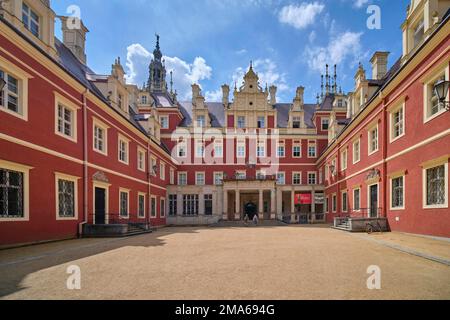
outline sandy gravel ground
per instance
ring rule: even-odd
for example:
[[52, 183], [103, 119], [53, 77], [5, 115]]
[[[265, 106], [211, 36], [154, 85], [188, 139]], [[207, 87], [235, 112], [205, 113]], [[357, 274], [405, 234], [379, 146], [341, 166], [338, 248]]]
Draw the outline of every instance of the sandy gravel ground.
[[[389, 248], [357, 236], [323, 227], [291, 227], [230, 228], [166, 228], [152, 234], [123, 239], [85, 239], [0, 251], [0, 299], [227, 299], [266, 299], [270, 300], [287, 299], [450, 299], [450, 267]], [[366, 284], [368, 276], [367, 268], [372, 265], [380, 266], [382, 273], [382, 290], [368, 290]], [[66, 270], [71, 264], [81, 267], [81, 290], [68, 290], [66, 286], [67, 275]], [[450, 252], [450, 243], [439, 243], [439, 252]], [[420, 245], [420, 238], [416, 238], [416, 246]], [[396, 235], [392, 236], [395, 241], [400, 241]]]

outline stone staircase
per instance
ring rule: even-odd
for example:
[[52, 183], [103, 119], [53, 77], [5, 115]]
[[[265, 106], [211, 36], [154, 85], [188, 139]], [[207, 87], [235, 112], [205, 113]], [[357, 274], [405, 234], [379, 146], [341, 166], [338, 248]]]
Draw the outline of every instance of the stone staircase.
[[350, 221], [347, 219], [343, 220], [338, 225], [333, 227], [333, 228], [345, 231], [351, 231], [351, 228]]
[[228, 221], [222, 220], [217, 223], [209, 225], [211, 226], [209, 227], [216, 227], [220, 228], [229, 227], [271, 227], [282, 226], [286, 226], [290, 225], [286, 223], [281, 221], [275, 220], [260, 220], [258, 226], [255, 226], [252, 222], [248, 222], [247, 226], [243, 221]]
[[146, 234], [154, 232], [157, 229], [150, 227], [150, 228], [146, 226], [137, 224], [124, 224], [120, 225], [85, 225], [83, 235], [84, 238], [108, 238], [136, 236], [137, 235]]

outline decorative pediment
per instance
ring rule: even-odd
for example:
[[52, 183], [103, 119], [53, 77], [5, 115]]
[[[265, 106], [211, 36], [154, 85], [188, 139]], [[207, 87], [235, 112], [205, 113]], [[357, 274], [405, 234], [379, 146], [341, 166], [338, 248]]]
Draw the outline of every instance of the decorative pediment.
[[101, 171], [97, 171], [92, 177], [93, 182], [94, 181], [106, 183], [109, 183], [109, 179], [105, 173]]

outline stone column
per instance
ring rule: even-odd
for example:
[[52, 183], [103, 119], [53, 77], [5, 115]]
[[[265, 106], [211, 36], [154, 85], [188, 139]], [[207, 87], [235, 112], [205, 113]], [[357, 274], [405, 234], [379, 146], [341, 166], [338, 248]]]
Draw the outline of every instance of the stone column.
[[277, 214], [279, 219], [282, 220], [283, 216], [283, 208], [282, 204], [283, 200], [283, 193], [281, 189], [277, 189], [277, 194], [276, 198], [277, 203], [276, 208], [277, 206]]
[[199, 195], [199, 216], [201, 216], [205, 214], [204, 197], [204, 195], [202, 191]]
[[263, 219], [264, 217], [264, 195], [263, 190], [259, 190], [259, 198], [258, 211], [260, 219]]
[[235, 199], [235, 220], [239, 220], [241, 219], [240, 212], [240, 191], [238, 190], [236, 190]]
[[228, 220], [228, 190], [224, 190], [223, 193], [223, 203], [222, 212], [223, 214], [222, 219], [224, 220]]
[[178, 192], [177, 195], [177, 216], [182, 216], [183, 214], [183, 194], [180, 192]]
[[291, 223], [296, 223], [297, 221], [297, 217], [295, 211], [295, 192], [293, 189], [291, 192]]
[[274, 220], [275, 218], [276, 220], [276, 192], [275, 190], [271, 190], [271, 206], [270, 219]]

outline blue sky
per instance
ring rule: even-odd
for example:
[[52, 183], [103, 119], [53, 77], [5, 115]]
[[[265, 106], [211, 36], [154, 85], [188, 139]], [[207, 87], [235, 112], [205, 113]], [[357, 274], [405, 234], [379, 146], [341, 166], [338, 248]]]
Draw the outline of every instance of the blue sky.
[[[297, 86], [306, 86], [305, 101], [313, 104], [316, 95], [320, 90], [320, 74], [325, 71], [325, 63], [338, 64], [338, 81], [344, 91], [352, 91], [353, 79], [359, 60], [363, 63], [367, 71], [367, 77], [371, 76], [370, 58], [375, 51], [390, 51], [390, 66], [400, 57], [402, 41], [400, 25], [404, 20], [409, 0], [307, 0], [303, 1], [267, 0], [60, 0], [51, 2], [57, 15], [67, 14], [67, 8], [74, 4], [80, 7], [82, 20], [90, 31], [87, 37], [87, 47], [88, 65], [98, 74], [108, 74], [115, 58], [120, 56], [129, 81], [141, 85], [148, 76], [148, 66], [155, 43], [155, 33], [160, 34], [162, 51], [166, 58], [167, 68], [174, 71], [174, 81], [180, 100], [190, 99], [190, 83], [199, 82], [208, 100], [221, 99], [219, 87], [225, 83], [234, 85], [234, 81], [240, 82], [243, 73], [248, 67], [250, 60], [254, 61], [255, 69], [260, 76], [262, 86], [274, 84], [278, 86], [278, 100], [283, 103], [292, 101]], [[381, 30], [368, 30], [366, 22], [369, 16], [366, 11], [371, 3], [381, 7]], [[60, 37], [59, 24], [56, 25], [57, 36]]]

